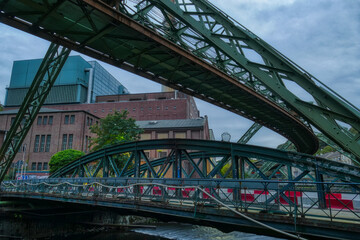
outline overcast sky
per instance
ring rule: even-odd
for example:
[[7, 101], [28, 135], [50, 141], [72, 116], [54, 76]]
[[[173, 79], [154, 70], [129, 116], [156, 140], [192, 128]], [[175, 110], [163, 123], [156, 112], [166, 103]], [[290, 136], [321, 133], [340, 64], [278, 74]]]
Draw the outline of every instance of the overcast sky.
[[[358, 107], [360, 106], [360, 0], [211, 0], [211, 2], [227, 13], [271, 45]], [[5, 93], [5, 88], [9, 83], [13, 61], [27, 59], [42, 58], [49, 46], [49, 42], [12, 28], [0, 23], [0, 102], [4, 103]], [[197, 100], [198, 107], [202, 115], [208, 115], [210, 126], [214, 131], [216, 139], [220, 139], [222, 132], [229, 132], [232, 136], [231, 141], [237, 141], [246, 130], [251, 126], [252, 122], [248, 120], [202, 101]], [[160, 91], [160, 85], [104, 63], [102, 65], [133, 93]], [[263, 128], [249, 143], [264, 146], [275, 147], [285, 141], [285, 139], [269, 130]], [[71, 55], [79, 55], [73, 51]], [[85, 56], [86, 60], [92, 60]]]

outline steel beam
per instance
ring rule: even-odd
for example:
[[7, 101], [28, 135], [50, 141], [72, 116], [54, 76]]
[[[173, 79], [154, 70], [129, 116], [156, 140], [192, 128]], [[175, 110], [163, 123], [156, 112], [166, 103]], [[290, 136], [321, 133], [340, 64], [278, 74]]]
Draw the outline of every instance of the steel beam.
[[66, 60], [69, 55], [71, 50], [53, 43], [49, 47], [49, 48], [43, 60], [25, 97], [13, 123], [6, 135], [5, 140], [0, 149], [0, 183], [4, 178], [23, 141], [24, 140], [44, 102], [52, 87]]

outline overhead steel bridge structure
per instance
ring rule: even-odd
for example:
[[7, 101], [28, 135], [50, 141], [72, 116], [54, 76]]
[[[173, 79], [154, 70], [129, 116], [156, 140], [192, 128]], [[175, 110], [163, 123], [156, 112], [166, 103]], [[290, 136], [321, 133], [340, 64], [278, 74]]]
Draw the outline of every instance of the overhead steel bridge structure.
[[[341, 97], [246, 28], [205, 0], [196, 1], [186, 0], [151, 0], [147, 1], [133, 0], [125, 1], [71, 0], [24, 0], [18, 1], [0, 0], [0, 16], [1, 22], [72, 49], [194, 96], [250, 119], [279, 133], [292, 141], [300, 152], [313, 153], [318, 149], [318, 141], [309, 125], [313, 126], [346, 151], [360, 158], [359, 131], [359, 109]], [[306, 103], [285, 87], [290, 80], [311, 95], [315, 101]]]

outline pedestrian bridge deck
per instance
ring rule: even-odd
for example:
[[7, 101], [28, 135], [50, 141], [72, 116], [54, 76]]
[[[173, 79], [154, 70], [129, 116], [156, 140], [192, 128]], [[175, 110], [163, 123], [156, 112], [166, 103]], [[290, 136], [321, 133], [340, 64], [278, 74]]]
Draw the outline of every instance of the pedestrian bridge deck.
[[[315, 193], [317, 183], [265, 181], [253, 180], [231, 180], [221, 179], [217, 180], [191, 179], [145, 179], [125, 178], [121, 179], [107, 178], [96, 179], [86, 178], [78, 178], [76, 179], [56, 179], [30, 180], [3, 182], [1, 189], [1, 197], [8, 199], [17, 199], [21, 198], [70, 203], [128, 210], [133, 211], [141, 215], [149, 215], [169, 220], [196, 221], [197, 224], [214, 224], [218, 227], [228, 230], [240, 230], [272, 235], [276, 233], [260, 225], [263, 224], [284, 231], [310, 237], [319, 236], [326, 238], [338, 238], [355, 239], [360, 231], [360, 195], [355, 184], [322, 183], [327, 191], [327, 198], [326, 207], [321, 208]], [[288, 191], [279, 193], [283, 186], [289, 184], [293, 187]]]

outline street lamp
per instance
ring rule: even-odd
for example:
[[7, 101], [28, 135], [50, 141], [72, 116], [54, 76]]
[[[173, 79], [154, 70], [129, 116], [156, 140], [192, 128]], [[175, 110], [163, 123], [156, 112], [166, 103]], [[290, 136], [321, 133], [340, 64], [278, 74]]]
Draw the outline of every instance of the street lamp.
[[224, 132], [224, 134], [223, 132], [221, 136], [222, 140], [222, 141], [226, 142], [230, 142], [231, 136], [228, 132]]

